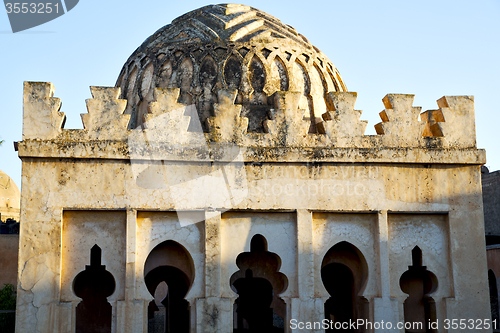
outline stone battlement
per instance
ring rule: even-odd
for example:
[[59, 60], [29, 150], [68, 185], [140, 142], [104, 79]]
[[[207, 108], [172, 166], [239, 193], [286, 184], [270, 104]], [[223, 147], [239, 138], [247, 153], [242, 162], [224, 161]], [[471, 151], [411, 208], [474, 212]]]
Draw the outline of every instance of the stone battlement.
[[194, 106], [178, 103], [180, 88], [155, 88], [154, 101], [149, 103], [149, 112], [144, 117], [144, 125], [137, 129], [129, 129], [130, 114], [124, 114], [128, 101], [119, 98], [121, 88], [91, 87], [93, 98], [86, 101], [88, 113], [82, 114], [84, 130], [65, 130], [64, 125], [65, 115], [60, 111], [61, 101], [54, 97], [54, 88], [51, 83], [25, 82], [24, 93], [23, 141], [19, 146], [20, 156], [33, 156], [85, 158], [124, 158], [139, 157], [144, 154], [153, 159], [212, 160], [223, 157], [227, 146], [245, 148], [244, 160], [253, 161], [305, 160], [332, 162], [391, 162], [428, 163], [451, 163], [480, 164], [485, 163], [485, 151], [476, 149], [476, 140], [474, 114], [474, 101], [472, 96], [445, 96], [438, 100], [439, 109], [421, 112], [421, 108], [412, 106], [414, 95], [400, 94], [388, 94], [383, 99], [385, 108], [380, 114], [382, 122], [374, 126], [378, 135], [364, 135], [368, 121], [359, 120], [363, 111], [355, 110], [356, 92], [329, 92], [326, 96], [327, 110], [316, 125], [319, 134], [309, 132], [310, 122], [299, 107], [300, 93], [276, 91], [270, 117], [263, 122], [265, 133], [247, 133], [248, 117], [241, 117], [241, 105], [235, 104], [237, 90], [224, 89], [218, 90], [218, 103], [214, 103], [214, 116], [207, 118], [208, 133], [204, 134]]

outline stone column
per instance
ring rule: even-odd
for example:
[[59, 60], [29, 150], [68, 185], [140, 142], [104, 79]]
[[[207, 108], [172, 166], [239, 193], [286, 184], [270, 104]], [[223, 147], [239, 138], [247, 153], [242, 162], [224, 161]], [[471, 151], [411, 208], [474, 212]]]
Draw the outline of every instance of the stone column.
[[221, 298], [221, 259], [221, 212], [217, 211], [207, 211], [205, 214], [205, 298], [197, 299], [196, 304], [197, 328], [196, 332], [205, 333], [209, 333], [228, 332], [232, 331], [232, 309], [230, 299], [225, 298]]
[[205, 297], [220, 297], [221, 291], [221, 241], [220, 237], [221, 227], [221, 213], [217, 211], [205, 212]]
[[[379, 277], [380, 285], [381, 297], [375, 297], [373, 302], [374, 312], [373, 322], [379, 322], [384, 321], [384, 323], [390, 322], [394, 326], [403, 319], [399, 311], [401, 307], [397, 299], [392, 299], [391, 296], [390, 273], [389, 254], [389, 244], [388, 215], [386, 210], [378, 212], [378, 231], [377, 235], [378, 257], [378, 263], [380, 275]], [[389, 332], [398, 332], [394, 327], [392, 330], [380, 329], [375, 330], [376, 333]], [[399, 331], [403, 333], [404, 329]]]
[[290, 313], [287, 315], [288, 319], [285, 323], [285, 332], [323, 332], [323, 330], [299, 329], [297, 325], [291, 325], [291, 323], [321, 322], [324, 318], [324, 311], [323, 300], [320, 298], [315, 298], [314, 291], [314, 262], [313, 239], [313, 227], [312, 212], [301, 209], [297, 211], [297, 262], [298, 291], [299, 293], [298, 298], [291, 298], [291, 302]]
[[147, 333], [147, 308], [149, 301], [145, 300], [136, 300], [135, 293], [136, 288], [135, 283], [136, 242], [137, 228], [137, 212], [134, 208], [127, 211], [126, 240], [126, 266], [125, 289], [125, 300], [117, 302], [116, 316], [117, 316], [116, 332], [136, 333]]
[[298, 254], [297, 252], [298, 260], [298, 284], [299, 298], [302, 300], [309, 300], [314, 297], [314, 259], [313, 250], [312, 227], [312, 213], [306, 210], [297, 210], [297, 246]]

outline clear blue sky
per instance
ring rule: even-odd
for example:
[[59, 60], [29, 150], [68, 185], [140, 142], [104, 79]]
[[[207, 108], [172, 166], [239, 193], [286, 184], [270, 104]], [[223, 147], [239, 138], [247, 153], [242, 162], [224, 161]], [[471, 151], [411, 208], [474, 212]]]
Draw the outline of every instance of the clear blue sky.
[[[478, 147], [487, 150], [487, 165], [492, 170], [500, 170], [500, 114], [498, 104], [500, 93], [500, 0], [456, 1], [333, 1], [272, 1], [266, 0], [243, 3], [264, 11], [293, 26], [326, 54], [339, 70], [349, 90], [359, 93], [356, 108], [364, 111], [361, 119], [369, 121], [366, 134], [376, 134], [372, 126], [380, 121], [378, 114], [384, 107], [381, 99], [388, 93], [403, 93], [416, 94], [414, 106], [422, 106], [424, 110], [437, 108], [436, 100], [445, 95], [474, 95], [476, 104], [476, 126]], [[86, 112], [85, 99], [91, 98], [89, 86], [114, 86], [123, 64], [134, 50], [149, 36], [178, 16], [210, 3], [202, 1], [168, 1], [162, 0], [126, 1], [108, 0], [104, 1], [80, 0], [79, 4], [70, 12], [48, 23], [20, 33], [12, 34], [6, 12], [0, 12], [0, 99], [0, 136], [5, 142], [0, 148], [0, 168], [12, 177], [20, 187], [21, 163], [11, 143], [22, 139], [22, 103], [23, 81], [46, 81], [55, 84], [55, 96], [62, 99], [62, 110], [67, 116], [66, 128], [82, 128], [80, 114]]]

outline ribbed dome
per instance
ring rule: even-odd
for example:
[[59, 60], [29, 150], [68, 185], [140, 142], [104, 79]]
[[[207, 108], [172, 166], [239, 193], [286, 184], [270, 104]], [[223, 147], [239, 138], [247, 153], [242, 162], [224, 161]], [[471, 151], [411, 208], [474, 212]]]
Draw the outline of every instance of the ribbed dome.
[[273, 94], [277, 91], [299, 91], [304, 94], [298, 107], [305, 109], [311, 120], [310, 132], [316, 132], [315, 124], [326, 110], [324, 95], [329, 91], [347, 91], [338, 71], [328, 58], [292, 27], [282, 23], [277, 19], [252, 7], [234, 4], [223, 4], [206, 6], [183, 15], [151, 36], [135, 51], [124, 65], [116, 85], [121, 88], [123, 98], [128, 100], [126, 113], [132, 114], [130, 128], [135, 128], [143, 123], [143, 117], [148, 111], [148, 102], [152, 101], [154, 88], [180, 88], [179, 103], [195, 104], [201, 121], [206, 132], [206, 119], [213, 115], [213, 104], [217, 102], [217, 89], [238, 89], [236, 103], [242, 105], [241, 116], [249, 118], [248, 132], [263, 132], [263, 120], [268, 119], [273, 108]]

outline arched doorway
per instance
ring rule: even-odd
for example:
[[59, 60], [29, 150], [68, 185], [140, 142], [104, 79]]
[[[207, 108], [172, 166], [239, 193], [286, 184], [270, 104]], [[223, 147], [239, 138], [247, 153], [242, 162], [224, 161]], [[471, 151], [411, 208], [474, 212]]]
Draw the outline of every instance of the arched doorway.
[[105, 266], [101, 264], [102, 250], [96, 243], [90, 251], [90, 265], [86, 265], [85, 270], [79, 273], [75, 278], [73, 284], [73, 289], [76, 295], [83, 299], [76, 308], [76, 333], [111, 333], [112, 321], [112, 307], [108, 302], [106, 298], [112, 295], [115, 289], [115, 281], [112, 274], [106, 270]]
[[[353, 245], [344, 241], [333, 246], [324, 256], [321, 267], [321, 275], [323, 284], [331, 297], [324, 304], [325, 318], [333, 323], [340, 323], [338, 327], [341, 327], [343, 322], [355, 321], [358, 319], [367, 319], [368, 311], [368, 302], [362, 295], [365, 286], [368, 278], [368, 267], [365, 259], [361, 252]], [[327, 331], [355, 332], [353, 330], [345, 329], [334, 329], [331, 324]]]
[[288, 280], [284, 274], [279, 272], [281, 264], [281, 259], [277, 254], [267, 251], [267, 241], [264, 236], [257, 234], [251, 239], [250, 248], [250, 252], [244, 252], [238, 255], [236, 263], [240, 270], [233, 274], [230, 279], [230, 283], [233, 290], [237, 292], [239, 296], [234, 305], [234, 333], [275, 333], [283, 333], [286, 317], [286, 305], [279, 295], [285, 291], [288, 285]]
[[436, 321], [436, 309], [434, 300], [429, 295], [437, 289], [438, 283], [436, 276], [431, 272], [427, 270], [426, 266], [422, 266], [422, 250], [416, 245], [412, 251], [412, 261], [413, 265], [409, 266], [407, 271], [400, 277], [400, 286], [402, 291], [409, 295], [404, 304], [404, 314], [405, 322], [412, 323], [411, 328], [405, 330], [408, 333], [418, 333], [425, 332], [429, 333], [437, 331], [430, 328], [426, 323]]
[[147, 288], [151, 294], [155, 299], [150, 302], [148, 309], [148, 332], [183, 333], [188, 333], [190, 328], [189, 303], [184, 299], [192, 285], [194, 278], [194, 263], [188, 251], [180, 244], [172, 240], [168, 240], [155, 247], [151, 252], [145, 262], [144, 277]]

